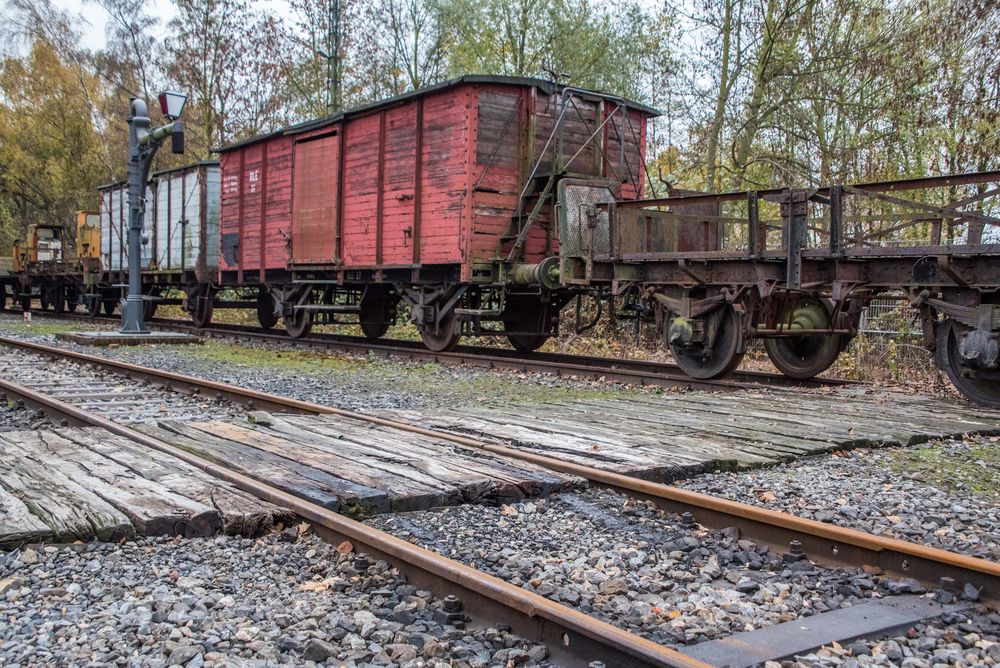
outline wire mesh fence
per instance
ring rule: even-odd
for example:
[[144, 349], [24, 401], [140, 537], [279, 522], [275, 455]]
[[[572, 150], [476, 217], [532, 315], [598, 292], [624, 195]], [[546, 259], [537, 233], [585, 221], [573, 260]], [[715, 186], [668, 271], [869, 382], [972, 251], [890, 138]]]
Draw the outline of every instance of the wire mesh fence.
[[911, 306], [902, 295], [888, 295], [873, 299], [862, 311], [859, 327], [859, 332], [870, 336], [906, 339], [921, 337], [921, 329], [919, 315], [919, 311]]

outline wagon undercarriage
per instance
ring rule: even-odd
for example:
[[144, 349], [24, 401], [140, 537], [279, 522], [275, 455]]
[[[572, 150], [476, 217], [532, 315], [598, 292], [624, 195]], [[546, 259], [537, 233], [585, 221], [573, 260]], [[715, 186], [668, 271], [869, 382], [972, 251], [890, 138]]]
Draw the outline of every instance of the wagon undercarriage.
[[[992, 216], [1000, 173], [986, 173], [821, 189], [791, 189], [713, 195], [689, 194], [654, 200], [582, 205], [567, 215], [563, 230], [587, 230], [575, 256], [563, 255], [563, 281], [590, 286], [611, 285], [614, 295], [650, 306], [647, 319], [656, 323], [679, 365], [696, 378], [723, 376], [738, 365], [751, 339], [762, 338], [769, 357], [785, 375], [808, 378], [828, 369], [857, 332], [862, 308], [875, 297], [891, 294], [919, 311], [924, 344], [959, 391], [976, 402], [1000, 407], [1000, 218]], [[761, 213], [761, 203], [770, 203], [779, 216], [767, 220]]]

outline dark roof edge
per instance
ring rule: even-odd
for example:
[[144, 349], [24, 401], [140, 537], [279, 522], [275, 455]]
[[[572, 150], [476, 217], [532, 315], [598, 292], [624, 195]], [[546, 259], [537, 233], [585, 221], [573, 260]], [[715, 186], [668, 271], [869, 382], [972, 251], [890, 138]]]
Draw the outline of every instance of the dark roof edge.
[[[223, 153], [283, 135], [295, 135], [324, 127], [340, 121], [347, 117], [364, 113], [379, 108], [462, 84], [483, 83], [535, 86], [550, 94], [567, 86], [554, 84], [550, 81], [535, 78], [494, 75], [464, 75], [392, 97], [342, 111], [336, 114], [306, 121], [266, 134], [248, 138], [234, 143], [212, 149], [212, 153]], [[626, 106], [654, 116], [660, 116], [661, 112], [654, 108], [640, 103], [625, 99]], [[608, 93], [585, 89], [578, 90], [601, 97], [619, 97]]]
[[[203, 166], [211, 167], [214, 166], [220, 166], [219, 160], [202, 160], [178, 167], [154, 172], [149, 175], [149, 180], [165, 175], [190, 169]], [[103, 190], [127, 184], [127, 178], [116, 181], [96, 186], [98, 190]]]

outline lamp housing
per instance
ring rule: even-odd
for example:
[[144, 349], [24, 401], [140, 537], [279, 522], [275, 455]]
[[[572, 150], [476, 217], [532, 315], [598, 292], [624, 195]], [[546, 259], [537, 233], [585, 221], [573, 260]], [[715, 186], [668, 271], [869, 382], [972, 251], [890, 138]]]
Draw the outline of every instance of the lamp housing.
[[181, 115], [187, 99], [187, 96], [181, 93], [173, 91], [164, 91], [158, 95], [161, 112], [166, 118], [172, 121], [177, 120]]

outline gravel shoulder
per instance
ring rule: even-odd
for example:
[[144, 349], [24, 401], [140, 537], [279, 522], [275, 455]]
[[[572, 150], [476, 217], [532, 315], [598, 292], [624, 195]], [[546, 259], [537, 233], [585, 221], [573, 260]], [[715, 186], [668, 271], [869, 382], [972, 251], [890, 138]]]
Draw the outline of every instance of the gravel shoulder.
[[709, 473], [675, 483], [684, 488], [821, 521], [1000, 562], [1000, 436], [977, 436], [961, 440], [932, 442], [922, 446], [846, 451], [763, 469], [740, 472]]
[[490, 629], [444, 623], [435, 617], [443, 603], [413, 586], [383, 562], [359, 565], [356, 556], [292, 529], [260, 539], [146, 539], [120, 545], [99, 544], [29, 548], [0, 555], [0, 656], [0, 666], [91, 665], [241, 667], [339, 665], [393, 665], [414, 668], [458, 666], [469, 668], [508, 665], [547, 666], [547, 648], [522, 640], [501, 627]]

